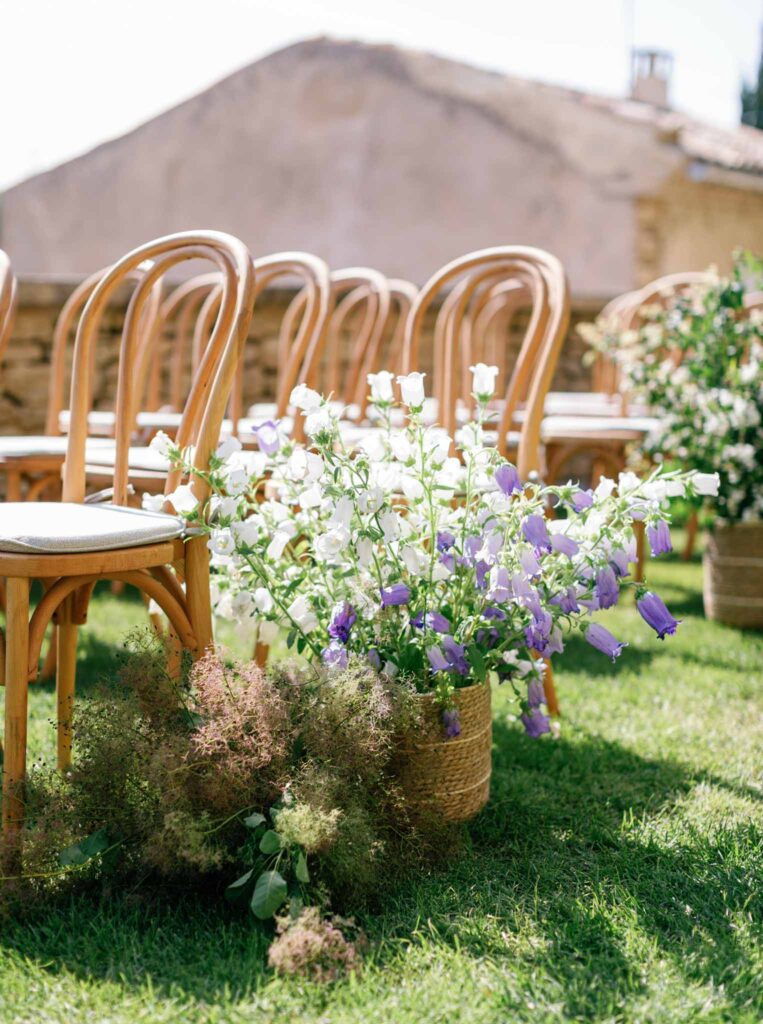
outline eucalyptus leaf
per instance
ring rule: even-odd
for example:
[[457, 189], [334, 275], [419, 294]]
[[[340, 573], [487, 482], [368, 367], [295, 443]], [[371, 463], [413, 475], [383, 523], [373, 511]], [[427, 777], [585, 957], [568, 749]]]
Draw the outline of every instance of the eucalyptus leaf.
[[225, 888], [225, 897], [230, 901], [234, 901], [240, 897], [243, 891], [251, 879], [254, 873], [254, 869], [251, 869]]
[[276, 853], [282, 847], [281, 839], [278, 833], [271, 829], [264, 833], [260, 841], [260, 851], [264, 854], [268, 855]]
[[266, 819], [264, 815], [258, 812], [253, 812], [252, 814], [243, 819], [243, 824], [248, 828], [255, 829], [261, 824], [265, 823]]
[[272, 917], [279, 908], [287, 896], [287, 883], [277, 870], [264, 871], [259, 877], [255, 886], [250, 905], [253, 912], [258, 918], [264, 920]]
[[310, 876], [305, 855], [303, 851], [300, 851], [296, 862], [295, 873], [298, 880], [302, 883], [307, 884], [310, 880]]
[[59, 864], [64, 867], [71, 867], [83, 865], [99, 854], [103, 853], [111, 846], [106, 829], [100, 829], [94, 833], [60, 852], [58, 858]]

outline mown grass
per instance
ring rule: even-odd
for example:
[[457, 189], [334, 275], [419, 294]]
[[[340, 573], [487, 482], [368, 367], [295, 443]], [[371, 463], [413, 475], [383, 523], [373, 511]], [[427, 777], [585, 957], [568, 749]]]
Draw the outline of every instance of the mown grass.
[[[530, 741], [518, 727], [501, 692], [495, 698], [495, 768], [491, 804], [470, 829], [470, 844], [449, 868], [424, 873], [383, 896], [382, 912], [362, 920], [372, 944], [362, 977], [327, 988], [273, 978], [264, 965], [269, 934], [195, 892], [145, 902], [138, 892], [66, 898], [30, 921], [4, 923], [0, 941], [0, 1021], [216, 1022], [273, 1021], [364, 1022], [644, 1021], [759, 1022], [763, 1017], [763, 634], [740, 633], [702, 619], [701, 566], [675, 561], [649, 565], [650, 579], [683, 622], [679, 635], [660, 644], [626, 602], [606, 623], [631, 644], [615, 667], [581, 641], [573, 642], [555, 669], [564, 715], [560, 739]], [[140, 602], [100, 592], [81, 645], [81, 677], [113, 674], [115, 649], [129, 626], [144, 621]], [[37, 755], [51, 752], [52, 690], [46, 684], [33, 691], [31, 743]]]

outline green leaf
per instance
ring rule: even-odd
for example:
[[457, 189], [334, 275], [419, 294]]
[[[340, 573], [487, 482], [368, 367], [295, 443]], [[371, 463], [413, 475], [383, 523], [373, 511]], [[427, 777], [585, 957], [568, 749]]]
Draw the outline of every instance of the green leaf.
[[105, 852], [111, 844], [110, 843], [106, 829], [100, 829], [84, 839], [60, 852], [58, 858], [59, 864], [64, 867], [82, 866], [94, 857]]
[[277, 870], [263, 872], [259, 877], [255, 886], [250, 905], [253, 912], [258, 918], [264, 920], [273, 916], [287, 896], [287, 883]]
[[486, 667], [484, 659], [480, 649], [476, 646], [470, 646], [467, 652], [467, 657], [471, 665], [475, 675], [478, 681], [484, 681], [486, 674]]
[[300, 851], [296, 862], [295, 873], [298, 880], [306, 885], [310, 880], [310, 876], [305, 855], [303, 851]]
[[281, 839], [278, 833], [272, 829], [265, 832], [260, 841], [260, 851], [264, 854], [268, 855], [276, 853], [281, 847]]
[[254, 869], [251, 869], [225, 888], [225, 897], [230, 901], [234, 901], [240, 897], [243, 891], [251, 879], [254, 873]]
[[266, 819], [264, 815], [258, 812], [255, 812], [243, 819], [243, 824], [248, 828], [255, 829], [261, 824], [265, 823]]

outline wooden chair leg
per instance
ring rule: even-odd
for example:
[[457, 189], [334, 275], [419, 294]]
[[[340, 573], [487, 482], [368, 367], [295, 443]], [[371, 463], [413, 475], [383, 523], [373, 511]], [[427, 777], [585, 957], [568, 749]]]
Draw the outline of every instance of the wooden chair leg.
[[29, 607], [29, 579], [9, 578], [7, 582], [5, 693], [5, 713], [2, 818], [3, 837], [11, 871], [19, 865], [21, 853], [20, 836], [24, 813], [24, 786], [26, 770], [28, 681]]
[[544, 674], [544, 688], [546, 699], [546, 703], [549, 714], [553, 717], [559, 717], [561, 713], [556, 691], [551, 660], [547, 657], [544, 661], [546, 666], [546, 670]]
[[19, 471], [11, 469], [7, 469], [5, 474], [6, 482], [6, 495], [5, 500], [8, 502], [19, 502], [22, 498], [22, 476]]
[[185, 578], [187, 607], [190, 621], [197, 642], [196, 657], [202, 656], [213, 644], [212, 619], [209, 574], [209, 555], [205, 539], [201, 537], [193, 537], [185, 544]]
[[59, 609], [59, 620], [57, 630], [57, 661], [56, 684], [57, 720], [57, 760], [59, 770], [65, 771], [71, 764], [73, 707], [75, 694], [76, 662], [78, 627], [72, 620], [72, 607], [73, 595], [70, 595]]
[[267, 663], [269, 652], [269, 645], [258, 643], [255, 644], [254, 656], [254, 660], [258, 668], [264, 668]]
[[57, 627], [53, 625], [42, 667], [40, 671], [40, 679], [46, 681], [55, 677], [57, 662]]
[[690, 517], [687, 523], [687, 536], [686, 545], [684, 549], [682, 557], [684, 561], [690, 561], [693, 555], [699, 526], [697, 512], [693, 512]]
[[634, 578], [636, 582], [643, 582], [644, 576], [644, 569], [646, 553], [645, 548], [645, 532], [644, 523], [641, 521], [634, 520], [633, 527], [636, 543], [636, 556]]

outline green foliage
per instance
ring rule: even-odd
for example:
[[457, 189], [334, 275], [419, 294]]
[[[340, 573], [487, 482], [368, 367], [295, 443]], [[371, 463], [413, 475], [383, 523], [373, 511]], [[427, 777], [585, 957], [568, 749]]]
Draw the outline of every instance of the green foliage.
[[666, 463], [672, 467], [720, 475], [720, 490], [713, 503], [718, 515], [729, 522], [763, 519], [763, 313], [760, 309], [746, 310], [746, 300], [763, 289], [763, 264], [750, 254], [736, 254], [733, 272], [729, 278], [710, 275], [710, 280], [671, 297], [667, 305], [643, 309], [643, 325], [636, 331], [620, 331], [602, 322], [583, 331], [587, 341], [619, 363], [629, 395], [646, 403], [660, 424], [644, 442], [643, 451], [653, 463]]
[[256, 882], [251, 901], [252, 912], [260, 919], [266, 919], [274, 916], [286, 898], [288, 889], [287, 882], [277, 870], [270, 870], [262, 872]]

